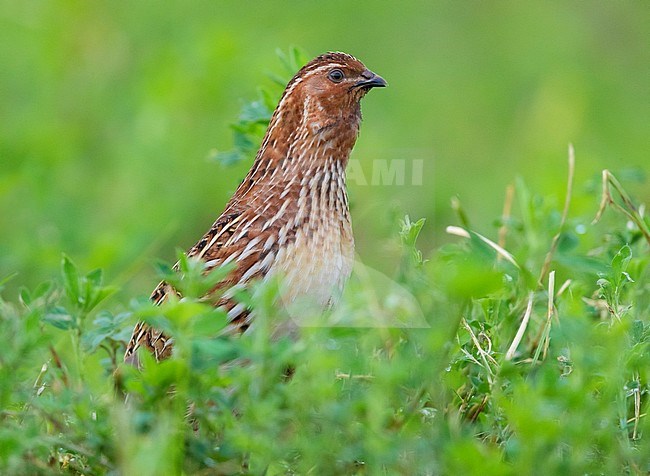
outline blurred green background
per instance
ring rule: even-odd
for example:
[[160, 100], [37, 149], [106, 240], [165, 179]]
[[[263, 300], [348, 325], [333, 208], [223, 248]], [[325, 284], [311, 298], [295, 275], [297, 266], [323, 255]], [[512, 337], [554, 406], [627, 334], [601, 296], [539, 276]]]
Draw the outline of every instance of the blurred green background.
[[[349, 184], [360, 259], [388, 272], [395, 266], [392, 249], [397, 216], [428, 217], [421, 244], [426, 252], [444, 240], [444, 226], [455, 221], [448, 201], [457, 194], [477, 228], [493, 237], [506, 186], [519, 174], [536, 190], [564, 200], [567, 143], [575, 143], [578, 165], [573, 213], [596, 213], [599, 169], [626, 170], [647, 169], [650, 149], [650, 5], [646, 2], [412, 2], [350, 1], [312, 2], [48, 1], [24, 0], [0, 4], [0, 278], [18, 272], [13, 285], [32, 285], [56, 275], [62, 251], [84, 268], [104, 267], [110, 280], [122, 286], [129, 295], [148, 292], [156, 282], [151, 263], [156, 257], [173, 261], [176, 247], [187, 248], [210, 226], [251, 163], [228, 167], [208, 159], [214, 149], [224, 150], [233, 146], [229, 127], [244, 103], [256, 97], [256, 87], [271, 84], [267, 73], [282, 70], [275, 51], [297, 45], [314, 55], [333, 49], [352, 53], [389, 81], [390, 88], [372, 92], [364, 101], [364, 124], [354, 154], [370, 178], [375, 161], [404, 160], [424, 160], [422, 185], [396, 186]], [[640, 183], [631, 188], [640, 200], [650, 200], [650, 191]]]

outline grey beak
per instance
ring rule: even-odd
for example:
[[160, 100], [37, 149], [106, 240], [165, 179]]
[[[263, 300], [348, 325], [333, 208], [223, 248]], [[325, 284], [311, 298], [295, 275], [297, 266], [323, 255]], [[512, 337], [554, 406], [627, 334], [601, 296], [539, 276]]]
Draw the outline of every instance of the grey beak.
[[375, 87], [386, 87], [387, 83], [382, 77], [368, 70], [361, 74], [366, 79], [359, 81], [355, 84], [355, 87], [359, 87], [369, 89]]

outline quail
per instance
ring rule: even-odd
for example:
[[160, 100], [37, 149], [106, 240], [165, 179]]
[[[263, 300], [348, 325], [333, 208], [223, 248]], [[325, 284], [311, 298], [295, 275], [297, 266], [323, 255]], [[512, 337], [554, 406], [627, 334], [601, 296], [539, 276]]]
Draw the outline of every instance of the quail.
[[[208, 232], [188, 251], [188, 256], [204, 260], [206, 271], [231, 262], [232, 269], [215, 292], [214, 304], [228, 312], [229, 330], [243, 332], [251, 325], [255, 315], [243, 304], [233, 299], [233, 290], [251, 281], [281, 275], [284, 292], [281, 300], [288, 302], [304, 298], [324, 309], [332, 305], [340, 294], [352, 270], [354, 245], [345, 179], [345, 169], [359, 132], [361, 117], [360, 101], [371, 88], [387, 86], [384, 79], [366, 68], [362, 62], [350, 55], [339, 52], [330, 52], [317, 57], [302, 67], [288, 83], [271, 118], [263, 140], [250, 170]], [[137, 365], [137, 349], [144, 346], [160, 361], [172, 353], [173, 341], [169, 336], [141, 321], [136, 325], [125, 354], [125, 361]], [[168, 296], [179, 293], [170, 285], [162, 281], [152, 293], [151, 300], [160, 305]]]

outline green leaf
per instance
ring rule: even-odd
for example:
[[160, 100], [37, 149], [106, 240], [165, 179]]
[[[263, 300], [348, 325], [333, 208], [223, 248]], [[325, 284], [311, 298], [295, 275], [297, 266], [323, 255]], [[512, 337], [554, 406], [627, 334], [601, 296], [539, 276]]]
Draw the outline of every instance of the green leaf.
[[21, 302], [25, 307], [29, 307], [32, 301], [31, 295], [29, 291], [26, 287], [21, 287], [19, 291], [19, 298]]
[[195, 257], [188, 257], [183, 251], [178, 250], [178, 261], [175, 267], [178, 271], [167, 265], [160, 263], [158, 264], [159, 272], [161, 278], [179, 292], [183, 297], [199, 298], [203, 297], [209, 292], [214, 289], [217, 284], [222, 281], [233, 268], [235, 264], [230, 264], [226, 266], [220, 266], [208, 270], [206, 263], [202, 260]]
[[47, 323], [59, 329], [66, 330], [74, 329], [78, 328], [78, 323], [75, 317], [68, 312], [64, 307], [56, 306], [47, 312], [43, 317], [43, 322]]
[[80, 303], [80, 294], [79, 277], [77, 269], [73, 262], [64, 253], [62, 260], [62, 272], [64, 280], [64, 287], [69, 300], [74, 303]]
[[114, 315], [106, 309], [99, 312], [93, 323], [93, 327], [83, 334], [82, 344], [87, 352], [93, 352], [101, 345], [104, 340], [110, 340], [120, 342], [126, 342], [129, 338], [132, 331], [131, 326], [126, 326], [126, 322], [132, 317], [132, 313], [125, 312]]
[[117, 292], [119, 288], [115, 286], [104, 286], [96, 290], [88, 304], [86, 311], [89, 311], [93, 309], [100, 303], [110, 296]]
[[213, 368], [218, 365], [225, 362], [230, 361], [239, 356], [238, 348], [231, 340], [222, 338], [207, 338], [197, 338], [192, 340], [192, 357], [191, 364], [192, 368], [198, 370], [206, 368]]
[[267, 108], [265, 103], [262, 98], [260, 99], [246, 104], [243, 108], [240, 118], [243, 122], [251, 122], [255, 123], [259, 122], [267, 124], [270, 119], [272, 111]]
[[86, 278], [91, 285], [97, 287], [101, 286], [102, 282], [103, 273], [101, 269], [96, 269], [86, 274]]
[[31, 296], [33, 301], [43, 297], [47, 294], [52, 290], [52, 282], [48, 281], [44, 282], [43, 282], [36, 287]]
[[610, 281], [604, 278], [599, 278], [596, 283], [601, 289], [605, 289], [611, 287], [611, 285]]
[[154, 267], [157, 275], [161, 280], [166, 280], [170, 277], [175, 275], [175, 272], [173, 268], [169, 263], [159, 260], [154, 263]]
[[211, 312], [197, 314], [192, 321], [192, 334], [196, 336], [215, 336], [225, 328], [228, 322], [226, 313], [221, 310], [215, 309]]
[[632, 257], [632, 251], [630, 247], [626, 244], [619, 250], [612, 260], [611, 266], [615, 276], [619, 276], [622, 272], [626, 271], [630, 261]]
[[644, 338], [645, 327], [643, 321], [637, 319], [632, 322], [631, 330], [630, 330], [632, 342], [633, 344], [637, 344], [643, 342]]
[[418, 236], [424, 225], [426, 220], [424, 217], [415, 222], [411, 222], [409, 217], [410, 216], [406, 215], [402, 223], [402, 227], [400, 231], [400, 236], [404, 245], [409, 246], [415, 246]]
[[215, 154], [214, 159], [220, 163], [225, 166], [230, 166], [244, 161], [247, 157], [242, 151], [235, 149], [227, 151], [223, 152], [219, 152]]

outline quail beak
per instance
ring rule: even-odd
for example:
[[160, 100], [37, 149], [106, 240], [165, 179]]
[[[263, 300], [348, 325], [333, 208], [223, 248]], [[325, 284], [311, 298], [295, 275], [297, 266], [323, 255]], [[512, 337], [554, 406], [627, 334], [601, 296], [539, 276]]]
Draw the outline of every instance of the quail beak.
[[382, 77], [368, 70], [366, 70], [361, 76], [366, 79], [361, 80], [354, 84], [354, 88], [362, 88], [368, 90], [374, 87], [386, 87], [387, 83]]

